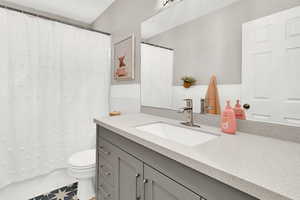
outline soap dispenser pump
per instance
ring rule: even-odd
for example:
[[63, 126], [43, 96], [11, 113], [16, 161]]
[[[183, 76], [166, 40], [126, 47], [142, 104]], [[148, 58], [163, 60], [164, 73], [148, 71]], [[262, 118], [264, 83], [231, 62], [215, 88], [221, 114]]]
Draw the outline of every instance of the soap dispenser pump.
[[237, 130], [237, 125], [236, 116], [234, 111], [230, 104], [230, 102], [228, 99], [227, 104], [223, 112], [222, 111], [221, 120], [221, 128], [222, 132], [229, 134], [235, 134]]

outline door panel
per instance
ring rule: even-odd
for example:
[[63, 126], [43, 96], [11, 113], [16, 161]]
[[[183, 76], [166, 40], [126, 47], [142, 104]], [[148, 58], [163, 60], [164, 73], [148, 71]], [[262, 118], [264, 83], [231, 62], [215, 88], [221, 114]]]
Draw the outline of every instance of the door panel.
[[251, 104], [251, 109], [247, 111], [248, 119], [261, 121], [282, 123], [283, 124], [300, 126], [300, 89], [299, 85], [300, 63], [300, 7], [296, 7], [270, 16], [247, 23], [243, 27], [243, 59], [242, 82], [242, 97], [245, 103]]
[[118, 153], [117, 164], [118, 173], [117, 177], [118, 189], [117, 194], [118, 200], [142, 200], [142, 187], [143, 167], [143, 163], [130, 155], [120, 150], [119, 149]]
[[282, 50], [283, 57], [282, 58], [281, 78], [282, 88], [283, 86], [282, 93], [283, 97], [279, 100], [282, 102], [282, 118], [284, 123], [300, 126], [300, 89], [299, 85], [300, 79], [299, 80], [300, 68], [300, 8], [295, 8], [297, 9], [292, 9], [284, 15], [283, 19], [281, 22], [283, 29], [284, 29], [281, 44], [284, 48]]
[[243, 60], [242, 79], [242, 95], [244, 102], [251, 105], [251, 109], [247, 111], [247, 118], [252, 120], [265, 121], [276, 121], [276, 112], [274, 108], [276, 100], [274, 95], [276, 88], [276, 83], [272, 76], [276, 75], [277, 65], [275, 61], [278, 53], [274, 44], [277, 39], [279, 34], [272, 18], [263, 19], [265, 20], [250, 23], [244, 26]]
[[145, 196], [145, 200], [198, 200], [202, 199], [205, 200], [206, 199], [202, 198], [181, 185], [165, 176], [159, 172], [151, 168], [146, 165], [144, 165], [144, 172]]

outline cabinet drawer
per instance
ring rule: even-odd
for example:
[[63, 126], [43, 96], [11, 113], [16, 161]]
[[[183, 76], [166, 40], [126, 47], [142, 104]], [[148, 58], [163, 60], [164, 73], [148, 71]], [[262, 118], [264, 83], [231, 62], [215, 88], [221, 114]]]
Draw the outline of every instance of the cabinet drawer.
[[107, 183], [114, 187], [114, 176], [115, 176], [113, 167], [112, 166], [108, 161], [101, 156], [99, 158], [99, 174], [103, 179], [105, 182], [106, 183]]
[[100, 198], [100, 200], [115, 200], [115, 198], [114, 189], [110, 186], [106, 184], [102, 181], [100, 179], [100, 183], [98, 187], [98, 195]]
[[98, 148], [97, 149], [99, 153], [99, 156], [103, 158], [111, 163], [115, 162], [114, 161], [115, 156], [116, 158], [116, 147], [115, 147], [109, 143], [104, 140], [105, 139], [100, 139]]

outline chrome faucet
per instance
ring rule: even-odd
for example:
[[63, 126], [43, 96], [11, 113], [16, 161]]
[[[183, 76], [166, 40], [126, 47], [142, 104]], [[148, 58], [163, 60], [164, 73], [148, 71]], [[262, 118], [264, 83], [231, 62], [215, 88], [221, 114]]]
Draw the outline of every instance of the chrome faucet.
[[185, 122], [180, 123], [187, 126], [196, 127], [200, 127], [194, 124], [193, 115], [193, 100], [191, 99], [184, 99], [185, 102], [186, 100], [186, 107], [183, 108], [178, 111], [181, 113], [186, 113], [186, 122]]
[[206, 114], [207, 113], [206, 106], [205, 99], [202, 98], [201, 101], [201, 110], [200, 114]]

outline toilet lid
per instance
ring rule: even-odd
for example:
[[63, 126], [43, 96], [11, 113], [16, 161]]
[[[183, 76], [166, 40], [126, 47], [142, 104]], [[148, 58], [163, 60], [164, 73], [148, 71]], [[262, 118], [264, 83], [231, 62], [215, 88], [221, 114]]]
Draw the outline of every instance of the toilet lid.
[[84, 167], [91, 166], [95, 165], [96, 161], [96, 150], [94, 149], [90, 149], [92, 150], [88, 150], [76, 153], [72, 155], [69, 159], [69, 163], [71, 166], [80, 167]]

